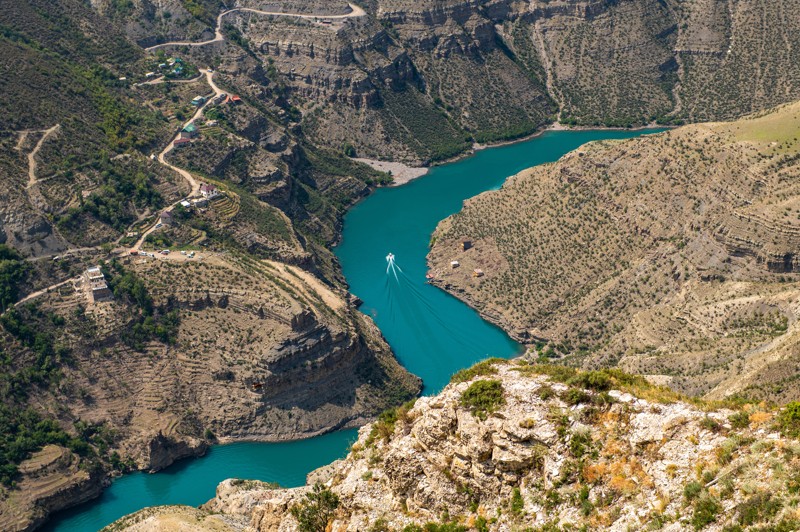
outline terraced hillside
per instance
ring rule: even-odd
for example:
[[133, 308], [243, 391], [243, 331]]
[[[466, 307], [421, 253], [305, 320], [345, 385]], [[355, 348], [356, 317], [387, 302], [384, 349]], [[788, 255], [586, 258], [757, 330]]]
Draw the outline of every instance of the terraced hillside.
[[[688, 393], [718, 397], [739, 393], [786, 401], [797, 394], [797, 351], [798, 253], [800, 226], [797, 179], [800, 174], [800, 104], [792, 104], [735, 122], [696, 125], [633, 140], [590, 143], [552, 164], [531, 169], [509, 179], [500, 191], [486, 193], [467, 201], [463, 210], [439, 224], [428, 260], [436, 283], [470, 303], [491, 319], [538, 348], [543, 357], [566, 357], [564, 361], [589, 366], [618, 366], [653, 378]], [[463, 252], [461, 239], [470, 239], [474, 246]], [[451, 269], [451, 260], [458, 260], [462, 267]]]
[[[4, 530], [21, 530], [42, 522], [50, 512], [98, 495], [108, 472], [138, 469], [157, 471], [184, 457], [203, 454], [208, 444], [242, 439], [276, 441], [308, 437], [343, 427], [359, 425], [389, 407], [417, 395], [421, 383], [398, 364], [376, 327], [346, 301], [346, 292], [330, 287], [305, 270], [274, 261], [257, 260], [243, 254], [203, 254], [190, 257], [176, 252], [162, 258], [142, 256], [111, 262], [104, 267], [115, 298], [97, 303], [87, 300], [85, 280], [74, 280], [0, 316], [3, 361], [1, 421], [6, 431], [0, 452], [5, 457], [0, 498], [0, 522]], [[41, 474], [29, 474], [28, 451], [36, 451], [39, 442], [60, 448], [62, 459]], [[50, 433], [40, 434], [39, 418], [55, 421]]]

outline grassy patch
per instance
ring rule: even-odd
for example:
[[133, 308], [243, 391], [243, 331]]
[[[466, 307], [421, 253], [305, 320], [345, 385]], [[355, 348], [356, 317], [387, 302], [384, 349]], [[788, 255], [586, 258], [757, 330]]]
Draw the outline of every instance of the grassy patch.
[[450, 382], [455, 383], [465, 382], [471, 380], [475, 377], [493, 375], [497, 374], [496, 364], [506, 364], [509, 362], [505, 359], [497, 358], [490, 358], [473, 365], [472, 367], [460, 370], [452, 376]]
[[485, 421], [487, 414], [495, 411], [505, 403], [504, 392], [502, 384], [499, 380], [478, 380], [471, 385], [462, 393], [461, 400], [461, 405], [468, 408], [472, 414]]

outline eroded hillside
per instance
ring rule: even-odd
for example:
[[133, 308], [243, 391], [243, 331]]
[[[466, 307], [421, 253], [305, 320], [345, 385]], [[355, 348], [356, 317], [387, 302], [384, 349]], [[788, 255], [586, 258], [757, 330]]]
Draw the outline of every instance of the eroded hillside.
[[[138, 469], [156, 471], [185, 456], [202, 454], [210, 443], [240, 440], [276, 441], [308, 437], [339, 428], [359, 425], [388, 407], [417, 395], [421, 384], [398, 364], [376, 327], [345, 300], [346, 293], [332, 288], [299, 267], [232, 254], [205, 254], [192, 258], [176, 252], [171, 258], [135, 257], [109, 263], [104, 272], [115, 298], [95, 303], [87, 298], [86, 279], [72, 281], [2, 315], [4, 405], [0, 415], [5, 426], [28, 405], [42, 418], [55, 420], [74, 436], [42, 437], [53, 449], [40, 458], [38, 453], [19, 465], [19, 475], [9, 471], [0, 505], [0, 528], [15, 531], [42, 521], [48, 511], [98, 495], [107, 471]], [[38, 431], [38, 425], [23, 420], [7, 438]], [[15, 462], [18, 455], [14, 443], [5, 442], [2, 451]], [[35, 465], [51, 454], [62, 456], [46, 468]], [[16, 446], [29, 446], [17, 438]]]
[[[787, 401], [796, 395], [798, 282], [796, 277], [800, 215], [797, 185], [800, 138], [800, 104], [792, 104], [742, 121], [689, 126], [628, 141], [607, 141], [588, 144], [552, 164], [533, 168], [509, 179], [500, 191], [485, 193], [466, 202], [462, 211], [442, 222], [436, 231], [429, 259], [436, 283], [481, 310], [484, 315], [539, 348], [543, 356], [569, 355], [571, 361], [589, 366], [616, 365], [636, 373], [658, 376], [666, 384], [688, 393], [720, 397], [738, 392]], [[472, 247], [463, 252], [462, 238], [472, 240]]]
[[[309, 475], [309, 482], [321, 482], [339, 501], [331, 506], [329, 530], [437, 531], [570, 530], [583, 528], [613, 530], [702, 530], [742, 529], [752, 526], [791, 530], [798, 526], [798, 513], [792, 502], [797, 489], [797, 464], [799, 457], [797, 409], [775, 412], [758, 405], [689, 404], [668, 390], [647, 385], [643, 378], [607, 371], [580, 374], [566, 368], [500, 361], [486, 362], [461, 373], [438, 396], [421, 398], [362, 430], [348, 457]], [[306, 500], [312, 486], [286, 490], [255, 481], [232, 479], [219, 484], [216, 497], [199, 509], [180, 507], [148, 508], [118, 521], [105, 530], [173, 530], [187, 525], [200, 530], [302, 531], [290, 509], [312, 506]]]

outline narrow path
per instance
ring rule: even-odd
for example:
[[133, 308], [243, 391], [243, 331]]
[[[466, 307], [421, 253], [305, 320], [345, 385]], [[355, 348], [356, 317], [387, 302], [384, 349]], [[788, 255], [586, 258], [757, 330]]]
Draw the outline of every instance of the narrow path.
[[52, 290], [54, 290], [74, 280], [71, 278], [64, 281], [55, 284], [37, 291], [29, 294], [14, 304], [19, 305], [27, 301], [40, 296]]
[[49, 136], [54, 133], [60, 128], [60, 124], [57, 124], [52, 127], [44, 131], [44, 133], [33, 149], [28, 155], [28, 174], [29, 180], [26, 188], [30, 188], [35, 185], [37, 181], [36, 170], [37, 169], [36, 156]]
[[[158, 162], [182, 176], [190, 184], [190, 191], [187, 197], [193, 197], [199, 195], [200, 184], [188, 171], [168, 163], [165, 157], [168, 153], [174, 149], [176, 140], [180, 137], [180, 130], [172, 140], [157, 157]], [[213, 71], [205, 69], [200, 72], [205, 75], [207, 81], [214, 94], [208, 98], [206, 102], [198, 108], [194, 115], [186, 122], [182, 125], [181, 130], [201, 116], [205, 110], [223, 91], [217, 86], [213, 79]], [[160, 220], [156, 219], [152, 226], [142, 233], [140, 237], [134, 245], [132, 249], [140, 249], [144, 241], [157, 227]], [[180, 199], [168, 207], [167, 209], [173, 208], [184, 199]]]
[[342, 19], [366, 16], [366, 12], [359, 6], [349, 3], [350, 13], [342, 15], [319, 15], [266, 11], [250, 8], [239, 7], [224, 11], [218, 15], [216, 25], [214, 38], [206, 41], [197, 42], [185, 41], [172, 42], [164, 43], [145, 48], [146, 51], [151, 51], [170, 46], [202, 46], [226, 40], [221, 30], [222, 26], [222, 19], [227, 15], [234, 12], [248, 12], [270, 16], [282, 16], [309, 19]]
[[202, 73], [197, 76], [193, 78], [189, 79], [166, 79], [165, 76], [161, 76], [155, 79], [148, 81], [137, 83], [132, 86], [136, 87], [148, 85], [154, 85], [166, 83], [191, 83], [199, 81], [204, 77]]
[[31, 132], [28, 130], [23, 130], [19, 131], [19, 137], [14, 149], [21, 152], [24, 145], [27, 139], [27, 135]]

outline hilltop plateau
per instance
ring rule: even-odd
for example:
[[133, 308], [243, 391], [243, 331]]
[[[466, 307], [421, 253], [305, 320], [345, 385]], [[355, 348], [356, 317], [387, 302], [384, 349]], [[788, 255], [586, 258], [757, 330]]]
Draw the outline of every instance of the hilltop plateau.
[[[800, 221], [797, 184], [800, 141], [800, 104], [792, 104], [734, 122], [694, 125], [631, 140], [590, 143], [553, 163], [527, 170], [509, 179], [499, 191], [488, 192], [465, 202], [463, 210], [442, 222], [434, 233], [429, 259], [435, 283], [463, 299], [547, 357], [589, 367], [618, 366], [690, 394], [720, 397], [738, 393], [780, 401], [792, 400], [797, 394], [797, 306], [800, 293], [797, 276], [798, 236]], [[471, 247], [464, 252], [463, 239], [471, 240]]]
[[[461, 373], [437, 396], [421, 398], [364, 427], [347, 457], [309, 475], [310, 486], [286, 490], [256, 481], [232, 479], [219, 484], [216, 497], [198, 509], [183, 507], [154, 507], [132, 514], [107, 527], [107, 531], [225, 530], [288, 531], [298, 530], [439, 532], [513, 530], [554, 531], [583, 529], [626, 530], [793, 530], [798, 527], [797, 494], [799, 450], [797, 405], [777, 412], [758, 404], [716, 404], [685, 400], [669, 390], [648, 385], [644, 379], [613, 371], [582, 373], [562, 367], [532, 365], [522, 361], [487, 361]], [[317, 521], [298, 522], [297, 518], [320, 517]]]

